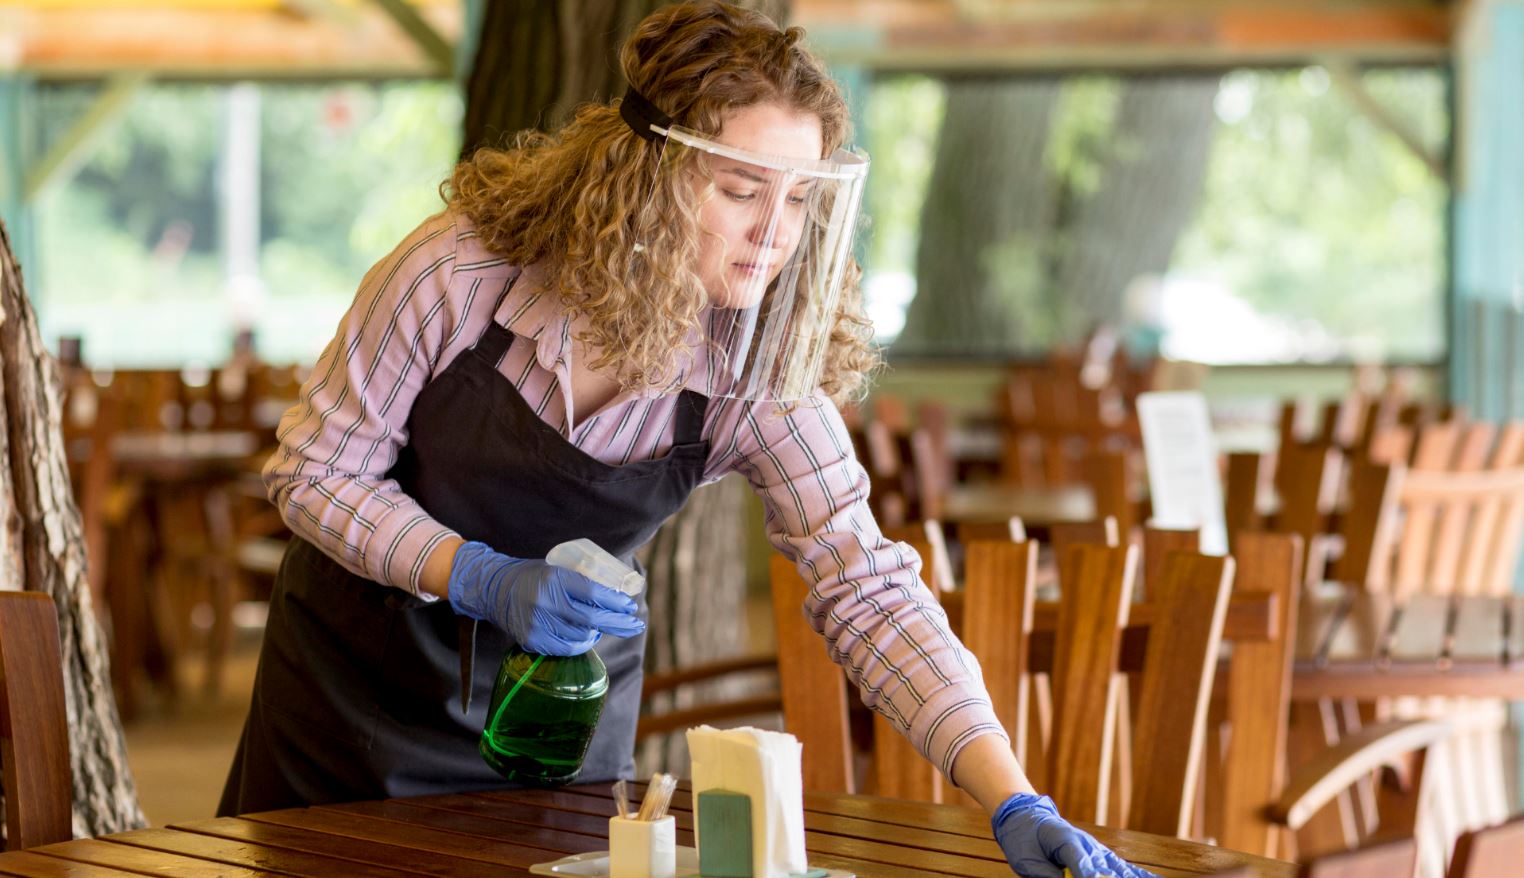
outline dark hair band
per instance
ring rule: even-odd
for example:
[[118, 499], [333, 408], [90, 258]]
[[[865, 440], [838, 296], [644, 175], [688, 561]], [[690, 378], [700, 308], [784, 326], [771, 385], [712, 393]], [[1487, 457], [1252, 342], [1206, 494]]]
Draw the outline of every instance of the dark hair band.
[[621, 117], [637, 135], [649, 141], [656, 141], [661, 136], [650, 129], [653, 125], [666, 129], [672, 126], [673, 120], [632, 87], [628, 87], [620, 106]]

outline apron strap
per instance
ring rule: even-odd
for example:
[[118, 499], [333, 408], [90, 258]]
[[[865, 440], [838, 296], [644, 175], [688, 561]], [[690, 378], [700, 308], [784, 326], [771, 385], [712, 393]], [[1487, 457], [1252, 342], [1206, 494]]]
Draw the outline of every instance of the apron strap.
[[463, 615], [457, 616], [458, 630], [458, 645], [461, 680], [461, 708], [463, 716], [468, 714], [472, 703], [474, 676], [475, 645], [478, 620]]
[[497, 314], [521, 275], [517, 275], [510, 279], [498, 297], [488, 317], [488, 324], [472, 348], [478, 350], [495, 365], [501, 362], [502, 358], [512, 343], [515, 337], [512, 331], [497, 322]]
[[680, 394], [675, 415], [674, 445], [696, 444], [702, 440], [702, 432], [710, 398], [690, 389], [685, 389]]

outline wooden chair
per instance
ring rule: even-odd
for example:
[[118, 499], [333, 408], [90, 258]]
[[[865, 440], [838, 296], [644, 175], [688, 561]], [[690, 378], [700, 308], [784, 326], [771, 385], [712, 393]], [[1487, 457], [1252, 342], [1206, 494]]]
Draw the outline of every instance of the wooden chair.
[[1516, 873], [1524, 866], [1524, 816], [1518, 816], [1502, 824], [1465, 833], [1459, 839], [1447, 874], [1448, 878], [1486, 878]]
[[72, 839], [72, 788], [68, 737], [56, 608], [49, 595], [32, 592], [0, 592], [0, 762], [3, 766], [3, 779], [7, 849], [14, 850], [65, 841]]
[[[1411, 466], [1357, 462], [1351, 469], [1348, 507], [1340, 526], [1345, 550], [1335, 569], [1335, 577], [1408, 602], [1423, 595], [1478, 594], [1500, 597], [1509, 594], [1524, 538], [1524, 424], [1506, 424], [1500, 429], [1484, 423], [1435, 422], [1418, 430]], [[1438, 749], [1433, 761], [1436, 807], [1419, 843], [1425, 874], [1438, 874], [1437, 859], [1463, 831], [1502, 820], [1507, 811], [1501, 736], [1507, 718], [1501, 702], [1483, 700], [1403, 699], [1367, 705], [1358, 716], [1345, 709], [1327, 737], [1333, 741], [1375, 716], [1389, 714], [1412, 718], [1439, 715], [1468, 728]]]
[[[733, 658], [647, 676], [640, 686], [640, 702], [643, 711], [636, 726], [636, 746], [656, 735], [668, 735], [705, 724], [716, 726], [746, 719], [782, 713], [784, 700], [777, 690], [777, 655], [746, 655], [740, 658]], [[692, 707], [674, 707], [664, 710], [648, 710], [648, 706], [666, 695], [679, 695], [691, 687], [702, 687], [742, 677], [758, 677], [765, 674], [771, 680], [764, 692], [739, 698], [723, 698], [719, 700], [704, 700]]]
[[[804, 744], [803, 781], [805, 790], [841, 792], [869, 792], [886, 797], [938, 802], [944, 799], [943, 777], [883, 716], [872, 714], [868, 759], [857, 759], [854, 744], [864, 736], [854, 734], [846, 680], [842, 670], [830, 660], [823, 641], [807, 623], [802, 610], [810, 588], [792, 563], [778, 555], [771, 561], [771, 587], [779, 653], [778, 662], [785, 728]], [[929, 544], [922, 540], [905, 540], [927, 561], [922, 571], [927, 581], [935, 581], [938, 567]], [[936, 590], [927, 589], [935, 600]]]
[[1413, 840], [1404, 838], [1320, 858], [1305, 865], [1300, 872], [1302, 878], [1394, 878], [1412, 874], [1416, 858], [1416, 847]]
[[[1267, 595], [1276, 599], [1275, 636], [1265, 642], [1234, 643], [1223, 688], [1223, 720], [1230, 730], [1221, 765], [1219, 783], [1208, 783], [1208, 795], [1218, 795], [1215, 831], [1222, 846], [1275, 858], [1287, 854], [1279, 825], [1267, 818], [1265, 803], [1278, 800], [1287, 782], [1287, 727], [1291, 697], [1291, 674], [1297, 636], [1297, 608], [1300, 597], [1301, 538], [1291, 534], [1244, 533], [1234, 539], [1237, 567], [1234, 595]], [[1209, 757], [1207, 765], [1210, 776], [1215, 762]]]

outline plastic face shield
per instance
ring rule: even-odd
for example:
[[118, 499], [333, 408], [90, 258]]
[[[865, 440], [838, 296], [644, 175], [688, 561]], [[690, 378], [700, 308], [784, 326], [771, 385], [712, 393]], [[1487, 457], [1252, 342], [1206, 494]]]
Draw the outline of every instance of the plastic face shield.
[[843, 289], [848, 277], [862, 192], [869, 165], [866, 155], [841, 149], [825, 161], [762, 155], [727, 146], [681, 127], [652, 128], [666, 137], [662, 155], [664, 172], [683, 174], [691, 185], [702, 228], [698, 272], [710, 300], [701, 318], [703, 343], [695, 349], [689, 384], [707, 395], [748, 399], [797, 400], [811, 395], [818, 386]]

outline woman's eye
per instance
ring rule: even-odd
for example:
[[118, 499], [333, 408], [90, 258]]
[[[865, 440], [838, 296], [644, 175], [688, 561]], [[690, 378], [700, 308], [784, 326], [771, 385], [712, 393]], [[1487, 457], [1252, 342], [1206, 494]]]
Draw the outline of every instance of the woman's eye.
[[803, 196], [790, 196], [788, 200], [788, 204], [795, 206], [803, 205], [806, 200]]
[[725, 195], [733, 201], [740, 202], [746, 202], [751, 200], [755, 197], [755, 193], [745, 192], [740, 192], [728, 190], [723, 190]]

